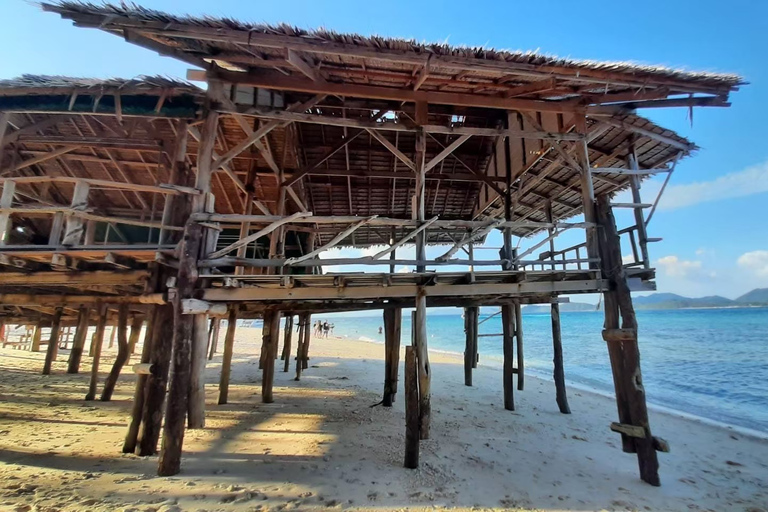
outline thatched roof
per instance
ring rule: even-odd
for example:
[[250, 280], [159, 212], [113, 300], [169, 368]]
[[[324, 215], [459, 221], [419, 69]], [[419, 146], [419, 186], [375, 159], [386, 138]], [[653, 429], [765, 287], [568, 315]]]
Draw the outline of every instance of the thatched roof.
[[321, 43], [334, 43], [356, 47], [427, 56], [453, 57], [470, 61], [490, 61], [509, 64], [510, 72], [528, 67], [543, 70], [550, 68], [563, 68], [578, 72], [601, 72], [623, 75], [634, 81], [670, 81], [719, 90], [725, 92], [746, 82], [736, 74], [701, 71], [690, 71], [662, 66], [636, 63], [569, 59], [526, 51], [497, 50], [492, 48], [455, 46], [442, 43], [421, 43], [414, 40], [340, 33], [323, 28], [312, 30], [303, 29], [285, 24], [273, 25], [261, 23], [250, 23], [234, 19], [208, 16], [196, 17], [170, 14], [134, 4], [98, 4], [83, 2], [41, 2], [42, 9], [58, 13], [79, 23], [86, 16], [100, 17], [108, 22], [101, 25], [108, 31], [110, 23], [118, 25], [128, 20], [139, 21], [145, 26], [149, 23], [166, 25], [169, 37], [174, 31], [173, 25], [184, 26], [191, 28], [246, 32], [251, 35], [283, 36]]
[[[173, 88], [188, 89], [191, 93], [200, 91], [197, 87], [188, 82], [164, 76], [142, 76], [128, 79], [122, 78], [112, 78], [104, 79], [55, 75], [44, 75], [25, 74], [11, 79], [0, 79], [0, 88], [5, 89], [14, 88], [35, 89], [39, 88], [88, 89], [125, 89], [134, 92], [141, 90], [152, 90]], [[35, 92], [31, 90], [27, 93]]]

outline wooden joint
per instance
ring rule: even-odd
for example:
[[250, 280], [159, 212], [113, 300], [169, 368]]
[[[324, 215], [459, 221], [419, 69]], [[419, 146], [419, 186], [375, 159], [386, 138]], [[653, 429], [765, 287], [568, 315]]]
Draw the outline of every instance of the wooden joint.
[[198, 314], [206, 314], [220, 316], [227, 314], [227, 308], [226, 304], [213, 303], [198, 299], [189, 298], [181, 300], [181, 310], [183, 315]]
[[642, 427], [633, 425], [611, 422], [610, 428], [612, 431], [626, 435], [630, 437], [637, 438], [646, 438], [646, 430]]
[[603, 339], [607, 342], [637, 341], [637, 333], [636, 329], [604, 329], [602, 332]]
[[652, 437], [653, 443], [654, 450], [665, 453], [670, 453], [670, 446], [668, 442], [662, 438], [655, 436]]

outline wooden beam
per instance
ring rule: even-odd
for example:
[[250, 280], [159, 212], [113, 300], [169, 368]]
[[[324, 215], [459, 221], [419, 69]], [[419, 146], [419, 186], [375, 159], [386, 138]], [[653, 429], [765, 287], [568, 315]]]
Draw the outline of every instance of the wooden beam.
[[290, 266], [312, 258], [318, 254], [334, 247], [344, 239], [358, 229], [368, 224], [373, 219], [377, 216], [370, 217], [372, 218], [362, 220], [339, 233], [326, 244], [314, 250], [299, 257], [287, 259], [285, 262], [285, 266]]
[[309, 64], [297, 51], [289, 48], [287, 51], [287, 62], [297, 70], [311, 80], [318, 83], [325, 83], [325, 80], [316, 69]]
[[282, 225], [297, 221], [299, 219], [309, 217], [311, 216], [311, 212], [299, 212], [289, 216], [277, 219], [264, 228], [233, 243], [226, 247], [225, 247], [206, 256], [210, 259], [219, 258], [251, 243], [262, 237], [267, 235]]
[[384, 256], [391, 253], [426, 229], [437, 221], [439, 217], [435, 216], [421, 224], [420, 226], [403, 237], [398, 241], [387, 248], [377, 253], [370, 258], [373, 260], [377, 260]]
[[653, 131], [638, 127], [617, 118], [600, 118], [599, 122], [627, 131], [638, 134], [669, 145], [678, 149], [682, 150], [687, 153], [696, 148], [695, 144], [687, 143], [656, 133]]
[[454, 151], [471, 137], [471, 135], [462, 135], [448, 146], [442, 151], [427, 163], [424, 168], [425, 172], [428, 172], [437, 165], [454, 152]]
[[368, 128], [364, 129], [370, 134], [385, 147], [394, 155], [408, 167], [412, 170], [416, 170], [416, 164], [407, 156], [390, 142], [381, 134], [375, 130]]

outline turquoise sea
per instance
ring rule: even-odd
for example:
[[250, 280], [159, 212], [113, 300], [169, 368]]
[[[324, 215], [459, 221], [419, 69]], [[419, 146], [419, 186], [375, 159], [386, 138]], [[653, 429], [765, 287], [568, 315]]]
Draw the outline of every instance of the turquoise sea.
[[[768, 433], [768, 308], [730, 308], [726, 309], [706, 309], [638, 311], [639, 338], [643, 376], [648, 399], [650, 403], [719, 422]], [[612, 394], [613, 386], [606, 346], [601, 337], [603, 312], [563, 312], [561, 316], [566, 380], [571, 383]], [[549, 314], [524, 314], [525, 365], [529, 373], [551, 379], [552, 357], [551, 326]], [[463, 317], [458, 309], [456, 314], [430, 314], [427, 319], [430, 349], [464, 353]], [[378, 314], [370, 317], [329, 315], [327, 319], [335, 324], [335, 335], [384, 342], [377, 329], [384, 324]], [[480, 363], [500, 364], [502, 356], [501, 337], [481, 337], [479, 341]], [[499, 315], [480, 325], [480, 333], [501, 333], [501, 324]], [[403, 344], [410, 340], [410, 314], [403, 314]], [[495, 310], [485, 307], [481, 313], [481, 320]]]

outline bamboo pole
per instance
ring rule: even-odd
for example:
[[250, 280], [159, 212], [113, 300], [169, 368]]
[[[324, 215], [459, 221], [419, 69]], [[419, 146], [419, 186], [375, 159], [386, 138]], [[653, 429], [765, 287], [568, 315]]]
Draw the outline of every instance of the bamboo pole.
[[85, 397], [85, 401], [90, 401], [95, 400], [98, 382], [98, 374], [103, 342], [107, 319], [108, 309], [105, 304], [98, 307], [98, 320], [96, 328], [96, 332], [94, 338], [94, 352], [88, 392]]

